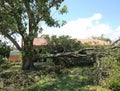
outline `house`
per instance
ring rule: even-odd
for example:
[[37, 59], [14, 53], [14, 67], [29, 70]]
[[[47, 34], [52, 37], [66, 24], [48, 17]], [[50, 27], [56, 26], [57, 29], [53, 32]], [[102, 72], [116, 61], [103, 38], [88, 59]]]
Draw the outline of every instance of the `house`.
[[[13, 62], [20, 61], [21, 59], [20, 55], [20, 51], [16, 50], [14, 50], [10, 52], [10, 55], [8, 59]], [[47, 44], [47, 41], [45, 39], [41, 38], [35, 38], [33, 41], [33, 46], [37, 48], [37, 47], [42, 46]], [[23, 47], [23, 42], [22, 45]]]

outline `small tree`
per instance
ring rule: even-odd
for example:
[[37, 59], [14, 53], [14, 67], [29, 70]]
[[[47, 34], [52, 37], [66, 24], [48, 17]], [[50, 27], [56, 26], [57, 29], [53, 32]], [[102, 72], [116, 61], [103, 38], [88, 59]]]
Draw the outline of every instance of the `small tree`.
[[[60, 25], [59, 21], [54, 19], [51, 15], [51, 11], [53, 8], [59, 11], [61, 4], [64, 0], [0, 0], [0, 33], [9, 39], [15, 45], [17, 49], [21, 51], [22, 55], [22, 69], [32, 69], [34, 68], [33, 61], [34, 60], [33, 53], [33, 49], [34, 49], [33, 45], [33, 41], [36, 36], [37, 38], [37, 35], [38, 31], [42, 31], [42, 27], [38, 27], [39, 23], [39, 22], [44, 21], [48, 26], [52, 26], [56, 27], [60, 26]], [[15, 35], [17, 34], [21, 36], [22, 38], [23, 45], [24, 46], [20, 47], [16, 40], [13, 36], [15, 33]], [[67, 10], [68, 9], [64, 6], [60, 11], [59, 13], [62, 14], [66, 12]]]

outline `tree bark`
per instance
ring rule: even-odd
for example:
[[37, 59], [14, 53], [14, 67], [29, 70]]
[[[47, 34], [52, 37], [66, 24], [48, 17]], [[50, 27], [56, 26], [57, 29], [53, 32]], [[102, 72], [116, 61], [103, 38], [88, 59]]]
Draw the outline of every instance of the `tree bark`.
[[22, 70], [30, 70], [35, 69], [34, 63], [34, 59], [33, 55], [23, 54], [22, 63]]
[[24, 70], [28, 70], [35, 69], [34, 62], [34, 58], [35, 60], [33, 49], [34, 49], [32, 44], [33, 42], [33, 40], [24, 40], [24, 44], [22, 54], [22, 69]]

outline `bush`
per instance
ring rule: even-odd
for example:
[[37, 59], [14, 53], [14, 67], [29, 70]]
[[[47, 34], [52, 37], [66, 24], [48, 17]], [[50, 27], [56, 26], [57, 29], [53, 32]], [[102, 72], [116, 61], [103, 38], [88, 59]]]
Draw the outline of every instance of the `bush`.
[[8, 62], [8, 60], [2, 58], [4, 57], [0, 55], [0, 65], [1, 65]]
[[3, 61], [7, 61], [3, 58], [8, 58], [10, 53], [10, 47], [6, 45], [6, 43], [1, 42], [1, 39], [0, 41], [0, 64], [3, 64], [5, 62]]
[[104, 75], [103, 73], [102, 77], [103, 75], [103, 79], [104, 80], [100, 81], [102, 86], [107, 87], [105, 88], [109, 88], [113, 91], [120, 91], [120, 63], [119, 59], [120, 55], [120, 49], [116, 49], [118, 50], [110, 51], [108, 52], [112, 54], [110, 55], [109, 55], [103, 58], [102, 61], [102, 66], [101, 67], [103, 72], [104, 72], [108, 75]]
[[3, 58], [2, 60], [3, 56], [1, 55], [0, 55], [0, 64], [3, 64], [4, 62]]
[[5, 42], [1, 42], [0, 40], [0, 53], [1, 57], [6, 58], [4, 57], [8, 58], [10, 54], [10, 46], [8, 46]]

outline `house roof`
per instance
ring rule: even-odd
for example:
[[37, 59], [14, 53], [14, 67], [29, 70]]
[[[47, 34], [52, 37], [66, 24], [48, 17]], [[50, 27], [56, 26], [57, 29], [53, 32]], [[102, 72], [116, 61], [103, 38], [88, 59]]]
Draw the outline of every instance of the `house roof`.
[[[110, 43], [102, 40], [94, 39], [76, 39], [76, 40], [81, 42], [83, 44], [90, 43], [92, 45], [110, 45]], [[39, 38], [35, 38], [33, 41], [33, 45], [37, 47], [43, 45], [47, 45], [47, 40], [43, 38], [37, 37]]]
[[47, 40], [43, 38], [35, 38], [33, 41], [33, 45], [36, 46], [46, 45], [47, 44]]
[[79, 41], [83, 44], [87, 43], [91, 43], [91, 45], [110, 45], [110, 43], [103, 40], [93, 39], [78, 39], [78, 41]]

